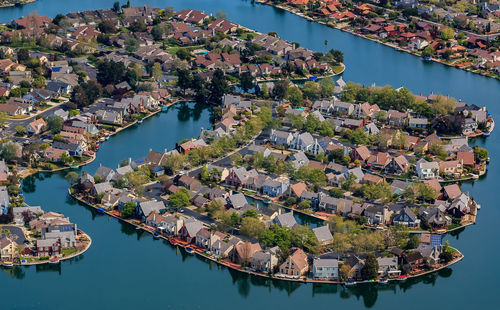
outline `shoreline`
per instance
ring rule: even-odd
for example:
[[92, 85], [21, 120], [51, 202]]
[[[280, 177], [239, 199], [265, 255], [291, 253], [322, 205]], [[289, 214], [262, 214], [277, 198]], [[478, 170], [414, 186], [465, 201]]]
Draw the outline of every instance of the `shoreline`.
[[[258, 4], [271, 6], [276, 8], [284, 10], [290, 13], [305, 19], [310, 22], [314, 22], [334, 29], [354, 35], [361, 38], [369, 40], [373, 42], [378, 43], [405, 53], [421, 58], [421, 56], [411, 50], [404, 48], [402, 48], [392, 43], [387, 42], [383, 42], [363, 35], [354, 31], [343, 28], [336, 25], [331, 25], [327, 23], [305, 15], [296, 11], [289, 7], [284, 5], [273, 4], [266, 1], [259, 0], [255, 2], [259, 3]], [[490, 75], [476, 72], [467, 68], [462, 68], [457, 65], [453, 64], [446, 63], [445, 61], [438, 59], [432, 56], [429, 61], [442, 64], [453, 68], [458, 69], [486, 77], [493, 78], [500, 81], [500, 75]]]
[[[204, 250], [198, 249], [196, 245], [192, 244], [186, 244], [175, 242], [174, 247], [178, 246], [182, 248], [190, 247], [194, 249], [193, 254], [195, 254], [201, 258], [207, 259], [221, 266], [224, 266], [236, 271], [246, 274], [274, 280], [305, 283], [330, 284], [345, 285], [346, 281], [318, 280], [307, 278], [288, 278], [269, 275], [270, 274], [261, 273], [250, 270], [243, 269], [238, 265], [206, 255]], [[465, 257], [457, 248], [449, 247], [458, 252], [459, 256], [455, 258], [449, 263], [440, 267], [417, 274], [413, 274], [407, 275], [405, 279], [401, 280], [397, 278], [388, 279], [389, 282], [402, 282], [406, 280], [430, 274], [451, 266], [461, 261]], [[134, 221], [125, 219], [105, 210], [103, 214], [129, 224], [154, 236], [155, 231], [146, 228], [141, 224], [134, 223]], [[68, 188], [68, 193], [72, 198], [85, 205], [92, 208], [97, 211], [98, 207], [72, 194]], [[167, 241], [176, 240], [176, 237], [169, 237], [159, 234], [157, 237]], [[364, 281], [356, 282], [356, 284], [369, 283], [378, 284], [377, 280], [369, 281]]]
[[0, 9], [4, 8], [15, 7], [19, 7], [28, 4], [36, 2], [38, 0], [27, 0], [23, 2], [20, 2], [11, 3], [0, 5]]

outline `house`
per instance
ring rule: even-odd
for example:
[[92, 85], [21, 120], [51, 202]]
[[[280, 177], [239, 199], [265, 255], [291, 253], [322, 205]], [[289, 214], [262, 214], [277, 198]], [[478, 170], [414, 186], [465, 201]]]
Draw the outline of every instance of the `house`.
[[43, 240], [37, 240], [36, 243], [37, 253], [38, 257], [50, 257], [60, 255], [61, 251], [61, 246], [58, 239], [45, 239]]
[[68, 151], [69, 155], [74, 156], [81, 156], [86, 150], [86, 144], [82, 141], [78, 142], [80, 143], [75, 144], [71, 143], [55, 142], [52, 145], [53, 148]]
[[383, 178], [378, 176], [374, 174], [366, 173], [363, 177], [361, 181], [362, 184], [371, 184], [376, 185], [381, 183], [385, 180]]
[[398, 276], [402, 273], [401, 272], [398, 268], [398, 258], [396, 257], [380, 257], [382, 258], [377, 258], [379, 268], [378, 271], [378, 275], [381, 276]]
[[420, 223], [420, 219], [418, 219], [414, 212], [408, 207], [404, 207], [399, 213], [397, 213], [393, 220], [393, 225], [397, 225], [399, 224], [404, 225], [410, 227], [419, 227]]
[[446, 211], [446, 212], [452, 216], [457, 218], [461, 218], [472, 211], [473, 206], [474, 208], [474, 203], [471, 198], [467, 195], [463, 193], [458, 197], [457, 198], [456, 197], [448, 207]]
[[233, 249], [229, 254], [229, 258], [232, 262], [236, 264], [243, 265], [250, 263], [253, 255], [257, 252], [262, 250], [262, 249], [259, 243], [254, 243], [247, 241], [240, 243], [236, 244]]
[[458, 184], [452, 184], [447, 186], [446, 187], [445, 185], [443, 189], [445, 198], [452, 200], [454, 200], [462, 195], [462, 192]]
[[290, 160], [295, 168], [295, 169], [299, 169], [300, 167], [305, 166], [309, 164], [309, 160], [303, 151], [299, 151], [299, 152], [292, 154], [289, 158], [289, 162]]
[[392, 158], [393, 157], [389, 154], [384, 152], [379, 152], [375, 155], [372, 155], [366, 160], [367, 166], [377, 169], [383, 169], [391, 162]]
[[185, 220], [183, 224], [178, 233], [178, 236], [180, 239], [189, 243], [194, 243], [196, 240], [196, 236], [199, 231], [204, 228], [203, 224], [200, 222], [196, 220], [192, 220], [188, 221]]
[[303, 151], [305, 152], [309, 152], [314, 154], [318, 154], [324, 152], [324, 151], [323, 147], [319, 144], [317, 139], [313, 138], [313, 137], [310, 133], [306, 132], [302, 133], [295, 133], [293, 136], [293, 140], [289, 143], [290, 148]]
[[292, 133], [273, 129], [271, 131], [270, 142], [275, 145], [287, 146], [292, 142], [293, 138]]
[[197, 232], [195, 241], [197, 246], [198, 246], [205, 249], [210, 249], [213, 243], [214, 243], [219, 240], [224, 240], [225, 236], [222, 232], [213, 231], [207, 228], [202, 228]]
[[420, 215], [431, 227], [436, 228], [445, 228], [450, 225], [452, 224], [452, 219], [441, 211], [439, 207], [428, 207], [430, 208], [421, 207], [419, 211]]
[[452, 160], [454, 161], [443, 161], [439, 163], [440, 167], [440, 172], [445, 174], [446, 175], [458, 178], [462, 175], [463, 171], [463, 166], [462, 162], [457, 160]]
[[145, 221], [145, 224], [152, 227], [156, 228], [160, 227], [163, 220], [163, 214], [162, 216], [159, 212], [153, 211], [148, 215], [148, 216]]
[[432, 179], [437, 177], [439, 173], [440, 169], [439, 163], [435, 162], [429, 162], [422, 158], [418, 161], [417, 162], [415, 167], [417, 175], [420, 179]]
[[240, 193], [231, 195], [227, 198], [227, 202], [232, 208], [236, 209], [240, 209], [244, 206], [248, 204], [248, 202], [244, 194]]
[[400, 175], [408, 172], [410, 168], [410, 164], [404, 155], [400, 155], [396, 157], [393, 157], [390, 161], [385, 167], [384, 169], [385, 173]]
[[305, 183], [301, 182], [294, 184], [289, 186], [289, 187], [287, 191], [287, 196], [289, 197], [293, 197], [300, 198], [302, 193], [307, 190], [307, 186]]
[[258, 174], [256, 170], [252, 169], [247, 171], [245, 168], [241, 167], [236, 167], [238, 168], [233, 167], [230, 171], [228, 176], [226, 177], [225, 182], [228, 185], [237, 187], [244, 186], [251, 176], [252, 177], [257, 176]]
[[49, 240], [51, 239], [58, 240], [61, 247], [62, 248], [66, 248], [75, 247], [76, 245], [76, 237], [73, 231], [52, 231], [54, 232], [49, 232], [45, 233], [44, 238]]
[[356, 160], [358, 160], [363, 163], [366, 162], [371, 155], [371, 153], [369, 149], [365, 146], [364, 145], [354, 149], [353, 155], [353, 159]]
[[329, 244], [333, 243], [333, 236], [331, 233], [329, 228], [325, 225], [326, 226], [322, 226], [314, 228], [312, 230], [316, 237], [320, 245], [325, 246]]
[[102, 181], [103, 182], [108, 182], [112, 180], [115, 177], [116, 173], [114, 169], [110, 168], [100, 165], [95, 174], [94, 173], [94, 178], [96, 178]]
[[403, 254], [403, 261], [411, 267], [413, 268], [420, 267], [424, 264], [424, 259], [420, 252], [416, 251], [415, 251], [411, 253], [407, 253]]
[[438, 264], [440, 260], [440, 256], [441, 252], [439, 247], [425, 244], [421, 244], [417, 247], [416, 251], [419, 252], [424, 259], [425, 264], [430, 267], [432, 267]]
[[369, 225], [376, 225], [385, 224], [389, 221], [391, 213], [386, 206], [378, 205], [374, 205], [368, 204], [366, 208], [364, 209], [363, 214], [366, 218]]
[[462, 126], [462, 132], [465, 136], [466, 135], [474, 134], [478, 128], [478, 125], [476, 121], [470, 118], [467, 118], [463, 121]]
[[224, 258], [229, 256], [235, 245], [236, 245], [242, 242], [239, 238], [233, 236], [226, 240], [218, 240], [213, 243], [210, 249], [210, 252], [214, 255], [221, 258]]
[[165, 204], [161, 201], [157, 201], [154, 200], [150, 201], [146, 201], [140, 202], [138, 207], [136, 210], [137, 217], [141, 218], [143, 221], [153, 212], [159, 213], [159, 214], [163, 213], [166, 209]]
[[294, 250], [292, 254], [280, 265], [279, 270], [279, 276], [295, 278], [299, 278], [303, 275], [308, 272], [309, 266], [307, 256], [302, 249], [299, 248]]
[[0, 237], [0, 259], [3, 261], [8, 261], [12, 262], [14, 255], [16, 251], [16, 244], [10, 238], [6, 237], [2, 237], [1, 239]]
[[333, 112], [343, 115], [351, 115], [354, 111], [354, 105], [351, 103], [344, 102], [340, 101], [335, 101], [333, 105]]
[[313, 279], [318, 280], [338, 280], [338, 259], [320, 258], [316, 258], [313, 260], [312, 273]]
[[265, 251], [258, 251], [253, 254], [251, 258], [251, 268], [259, 272], [269, 273], [273, 271], [274, 267], [278, 266], [278, 259], [277, 254], [279, 250], [279, 247], [274, 247]]
[[463, 166], [473, 167], [475, 164], [475, 154], [472, 152], [459, 152], [461, 151], [457, 152], [457, 160], [461, 162], [462, 162]]
[[40, 134], [43, 131], [47, 128], [47, 124], [43, 118], [39, 118], [29, 123], [26, 127], [27, 132], [32, 135]]
[[183, 221], [177, 217], [176, 217], [172, 215], [168, 215], [162, 217], [161, 223], [158, 229], [161, 232], [170, 235], [177, 236], [183, 224]]
[[408, 124], [409, 127], [419, 129], [424, 129], [427, 127], [428, 123], [428, 119], [426, 118], [410, 118]]
[[200, 181], [197, 180], [187, 175], [182, 175], [178, 180], [179, 187], [180, 186], [184, 187], [191, 191], [196, 191], [201, 185]]
[[292, 228], [297, 225], [298, 225], [296, 221], [294, 215], [293, 217], [293, 212], [289, 212], [287, 213], [281, 214], [274, 218], [273, 222], [276, 224], [277, 224], [282, 227]]
[[50, 147], [48, 147], [44, 152], [43, 157], [50, 161], [54, 162], [58, 162], [62, 161], [62, 156], [65, 156], [62, 154], [66, 154], [64, 155], [69, 156], [69, 152], [66, 150], [57, 149]]
[[270, 197], [278, 197], [284, 194], [285, 192], [288, 188], [289, 184], [288, 179], [280, 178], [278, 178], [273, 180], [269, 179], [264, 182], [262, 186], [262, 191], [263, 195], [266, 195]]

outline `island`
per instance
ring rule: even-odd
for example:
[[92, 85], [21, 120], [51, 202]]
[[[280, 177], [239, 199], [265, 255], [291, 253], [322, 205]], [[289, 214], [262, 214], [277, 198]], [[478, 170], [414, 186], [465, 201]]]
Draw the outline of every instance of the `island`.
[[[8, 169], [3, 178], [23, 177], [41, 171], [65, 170], [71, 196], [99, 213], [110, 215], [208, 260], [245, 273], [289, 281], [354, 284], [362, 281], [383, 283], [419, 276], [445, 268], [463, 259], [463, 254], [443, 240], [443, 234], [475, 223], [480, 204], [460, 187], [460, 182], [473, 182], [486, 173], [489, 156], [487, 149], [471, 146], [474, 138], [491, 134], [495, 123], [487, 109], [439, 94], [412, 94], [408, 89], [356, 84], [332, 76], [344, 70], [342, 51], [314, 52], [279, 38], [276, 33], [261, 34], [231, 22], [220, 12], [217, 17], [188, 8], [177, 12], [170, 8], [132, 7], [117, 4], [112, 9], [71, 13], [50, 18], [32, 14], [10, 24], [3, 43], [5, 70], [1, 105], [3, 129], [0, 153]], [[202, 130], [199, 136], [180, 141], [169, 150], [151, 150], [139, 159], [119, 153], [115, 168], [101, 166], [91, 173], [71, 170], [98, 159], [100, 146], [127, 127], [140, 126], [148, 117], [189, 101], [211, 108], [212, 127]], [[15, 217], [11, 203], [3, 209], [6, 217]]]
[[3, 0], [0, 4], [0, 8], [9, 7], [19, 7], [23, 5], [35, 2], [37, 0]]

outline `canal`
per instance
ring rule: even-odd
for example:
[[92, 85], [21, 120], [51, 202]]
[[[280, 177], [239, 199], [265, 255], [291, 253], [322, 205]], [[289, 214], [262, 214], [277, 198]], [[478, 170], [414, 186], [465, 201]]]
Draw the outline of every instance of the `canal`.
[[[491, 136], [474, 142], [488, 148], [492, 160], [488, 174], [474, 184], [463, 184], [463, 190], [471, 193], [482, 206], [476, 225], [447, 236], [451, 243], [465, 254], [465, 259], [451, 268], [414, 280], [383, 286], [360, 286], [345, 288], [340, 286], [304, 285], [259, 279], [238, 274], [202, 261], [198, 258], [184, 255], [167, 245], [105, 216], [97, 215], [87, 208], [78, 205], [66, 195], [67, 184], [61, 174], [41, 175], [26, 180], [23, 185], [28, 203], [41, 206], [45, 209], [64, 213], [94, 238], [93, 246], [83, 256], [62, 264], [60, 268], [21, 268], [0, 272], [0, 283], [3, 308], [8, 309], [87, 309], [91, 307], [131, 309], [138, 308], [207, 309], [302, 308], [310, 307], [394, 309], [421, 309], [430, 306], [445, 309], [462, 309], [480, 304], [486, 309], [498, 307], [494, 298], [500, 271], [492, 264], [500, 254], [499, 242], [496, 238], [500, 212], [495, 195], [500, 181], [500, 167], [497, 162], [500, 150], [499, 135], [495, 131]], [[200, 9], [214, 14], [220, 10], [227, 14], [231, 20], [262, 32], [276, 31], [281, 37], [317, 51], [324, 51], [323, 40], [328, 39], [328, 47], [343, 50], [347, 67], [343, 78], [365, 84], [404, 86], [416, 93], [427, 94], [431, 92], [448, 94], [480, 106], [486, 105], [495, 118], [500, 114], [500, 82], [439, 64], [425, 62], [414, 56], [303, 19], [284, 11], [253, 3], [249, 0], [206, 0], [131, 1], [132, 5], [149, 4], [153, 6]], [[150, 149], [172, 148], [176, 141], [199, 134], [200, 128], [209, 126], [209, 111], [197, 109], [191, 104], [156, 116], [144, 122], [140, 127], [127, 130], [105, 142], [96, 161], [83, 169], [93, 173], [101, 163], [112, 167], [125, 158], [143, 156]], [[36, 10], [41, 15], [53, 16], [57, 13], [111, 7], [114, 0], [65, 1], [62, 8], [60, 0], [40, 0], [21, 8], [0, 9], [0, 21], [6, 22]]]

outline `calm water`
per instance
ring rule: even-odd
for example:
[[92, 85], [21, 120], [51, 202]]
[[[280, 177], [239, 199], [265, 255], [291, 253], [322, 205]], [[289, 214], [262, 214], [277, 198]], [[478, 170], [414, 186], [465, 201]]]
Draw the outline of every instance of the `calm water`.
[[[479, 304], [486, 309], [498, 308], [495, 298], [500, 271], [495, 266], [496, 259], [500, 254], [496, 226], [500, 216], [496, 195], [500, 181], [500, 167], [496, 161], [500, 151], [498, 129], [491, 137], [473, 142], [489, 149], [492, 160], [488, 174], [475, 184], [464, 184], [463, 189], [470, 192], [482, 206], [476, 225], [448, 237], [451, 243], [465, 253], [465, 259], [450, 269], [419, 279], [382, 287], [362, 286], [346, 289], [339, 286], [317, 286], [278, 282], [243, 276], [206, 263], [195, 257], [186, 257], [172, 248], [107, 217], [95, 215], [91, 210], [73, 203], [66, 195], [67, 184], [61, 175], [47, 175], [25, 181], [26, 200], [33, 205], [42, 205], [44, 209], [62, 212], [69, 216], [94, 238], [94, 243], [90, 250], [80, 258], [62, 264], [60, 269], [34, 268], [22, 268], [9, 272], [0, 273], [2, 309], [86, 309], [91, 307], [131, 309], [140, 307], [151, 308], [193, 309], [204, 308], [212, 309], [299, 308], [309, 307], [358, 309], [364, 307], [376, 309], [420, 309], [431, 306], [443, 309], [461, 309], [473, 307]], [[323, 41], [328, 38], [330, 48], [341, 49], [345, 54], [347, 69], [343, 79], [367, 84], [405, 86], [417, 93], [427, 94], [432, 91], [451, 95], [470, 103], [487, 106], [494, 116], [499, 115], [500, 82], [438, 64], [424, 62], [418, 58], [330, 28], [309, 22], [283, 11], [241, 0], [178, 0], [174, 1], [132, 1], [132, 5], [147, 3], [153, 6], [202, 9], [215, 14], [219, 10], [225, 12], [231, 20], [262, 32], [276, 31], [282, 37], [318, 51], [324, 51]], [[91, 172], [96, 170], [100, 162], [110, 167], [125, 158], [142, 156], [151, 147], [159, 150], [173, 147], [175, 142], [187, 137], [198, 135], [200, 127], [209, 127], [208, 112], [203, 111], [197, 121], [190, 112], [170, 111], [145, 122], [137, 129], [132, 129], [113, 138], [104, 144], [97, 160], [84, 169]], [[25, 7], [0, 10], [0, 21], [6, 22], [36, 10], [42, 15], [53, 15], [62, 12], [112, 7], [113, 0], [64, 1], [64, 8], [57, 0], [41, 0]]]

